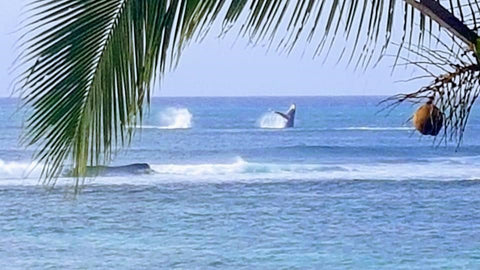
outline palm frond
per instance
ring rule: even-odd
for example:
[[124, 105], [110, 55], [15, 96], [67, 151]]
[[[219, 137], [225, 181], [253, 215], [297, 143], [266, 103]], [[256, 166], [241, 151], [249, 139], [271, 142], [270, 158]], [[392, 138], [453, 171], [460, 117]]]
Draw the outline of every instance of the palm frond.
[[[457, 5], [450, 5], [450, 9], [446, 9], [437, 2], [430, 0], [421, 0], [417, 2], [413, 0], [406, 0], [424, 12], [422, 4], [425, 4], [427, 8], [433, 7], [433, 10], [427, 11], [426, 14], [434, 12], [431, 17], [444, 29], [437, 33], [429, 33], [437, 45], [435, 49], [424, 46], [411, 50], [409, 56], [399, 56], [406, 65], [412, 65], [418, 68], [426, 74], [423, 78], [427, 77], [431, 78], [431, 82], [417, 90], [413, 92], [396, 95], [384, 101], [388, 104], [387, 107], [394, 107], [404, 102], [421, 103], [433, 97], [437, 106], [443, 114], [443, 124], [444, 128], [442, 139], [438, 142], [456, 141], [457, 147], [461, 144], [471, 111], [480, 94], [480, 75], [479, 54], [477, 46], [479, 38], [468, 22], [464, 22], [468, 16], [478, 16], [479, 5], [474, 1], [456, 1]], [[473, 10], [473, 4], [477, 9], [468, 14], [461, 10], [467, 6]]]
[[[328, 54], [337, 39], [352, 40], [352, 44], [349, 55], [349, 60], [357, 59], [357, 63], [362, 63], [366, 65], [375, 53], [371, 48], [380, 43], [385, 49], [390, 41], [393, 25], [395, 10], [401, 8], [399, 0], [340, 1], [332, 0], [323, 1], [319, 0], [295, 1], [259, 1], [233, 0], [227, 12], [224, 22], [224, 29], [228, 29], [242, 19], [243, 23], [240, 34], [249, 38], [254, 45], [262, 41], [267, 41], [269, 47], [274, 46], [278, 51], [290, 53], [300, 41], [311, 43], [313, 47], [314, 57], [324, 53]], [[381, 57], [381, 51], [376, 54]], [[247, 13], [241, 17], [242, 12]]]
[[[144, 101], [149, 102], [152, 82], [157, 71], [164, 71], [172, 41], [180, 37], [188, 37], [198, 24], [192, 20], [204, 8], [210, 8], [199, 1], [176, 1], [148, 0], [67, 0], [63, 1], [49, 0], [41, 0], [30, 3], [30, 22], [26, 27], [27, 32], [23, 48], [27, 52], [21, 56], [23, 72], [19, 81], [22, 91], [22, 99], [30, 109], [30, 115], [26, 121], [27, 131], [23, 139], [24, 144], [39, 146], [34, 158], [45, 164], [43, 175], [47, 184], [61, 173], [65, 162], [73, 163], [73, 175], [80, 176], [84, 174], [87, 164], [95, 165], [107, 163], [112, 155], [112, 149], [129, 144], [134, 131], [133, 127], [141, 122]], [[210, 7], [215, 6], [212, 1]]]
[[[357, 66], [368, 66], [385, 55], [394, 39], [398, 45], [397, 58], [403, 59], [401, 52], [405, 51], [421, 57], [427, 36], [431, 37], [443, 33], [436, 22], [402, 0], [299, 0], [295, 1], [259, 0], [51, 0], [31, 0], [21, 48], [18, 85], [22, 93], [22, 98], [29, 111], [23, 143], [39, 147], [34, 157], [45, 165], [43, 175], [46, 183], [53, 183], [56, 176], [60, 175], [65, 164], [72, 164], [74, 175], [83, 176], [88, 164], [95, 165], [108, 163], [116, 149], [128, 145], [134, 133], [134, 127], [141, 123], [145, 103], [149, 104], [152, 86], [168, 67], [174, 67], [187, 43], [196, 37], [200, 39], [209, 32], [215, 22], [222, 23], [222, 35], [239, 26], [239, 34], [249, 39], [254, 45], [263, 42], [275, 49], [287, 53], [292, 51], [299, 42], [312, 44], [314, 55], [329, 55], [338, 42], [343, 42], [339, 57], [345, 57]], [[453, 1], [441, 0], [442, 4], [471, 29], [477, 29], [480, 5], [476, 0]], [[448, 43], [454, 58], [459, 58], [466, 51], [454, 36]], [[443, 39], [433, 45], [429, 44], [429, 48], [442, 45]]]

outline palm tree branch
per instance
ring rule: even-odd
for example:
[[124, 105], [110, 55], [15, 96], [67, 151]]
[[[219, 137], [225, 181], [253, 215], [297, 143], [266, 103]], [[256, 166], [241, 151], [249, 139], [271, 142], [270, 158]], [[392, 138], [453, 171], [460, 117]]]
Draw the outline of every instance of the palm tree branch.
[[[376, 59], [381, 59], [393, 42], [397, 10], [403, 11], [403, 21], [397, 55], [398, 60], [406, 59], [401, 53], [414, 51], [417, 56], [423, 52], [425, 36], [434, 36], [442, 32], [443, 25], [427, 14], [429, 18], [402, 0], [300, 0], [296, 1], [258, 0], [168, 0], [36, 0], [29, 3], [30, 16], [25, 26], [25, 34], [22, 38], [21, 47], [25, 52], [20, 57], [20, 74], [18, 83], [23, 91], [22, 98], [30, 109], [26, 122], [27, 131], [23, 139], [24, 144], [38, 146], [35, 158], [44, 164], [44, 175], [47, 183], [62, 173], [64, 165], [71, 165], [74, 175], [83, 176], [87, 166], [109, 163], [116, 148], [128, 145], [135, 131], [134, 127], [141, 124], [145, 102], [150, 102], [152, 84], [164, 74], [170, 62], [170, 68], [175, 66], [185, 46], [197, 36], [199, 41], [210, 31], [215, 22], [222, 21], [222, 36], [233, 29], [235, 25], [240, 24], [237, 34], [245, 36], [255, 45], [266, 39], [269, 49], [274, 43], [278, 51], [291, 52], [301, 40], [315, 48], [313, 55], [330, 55], [339, 42], [344, 42], [340, 57], [348, 56], [348, 62], [355, 62], [355, 66], [369, 66]], [[441, 0], [441, 4], [471, 30], [477, 28], [476, 16], [480, 15], [480, 6], [478, 0], [457, 1]], [[459, 59], [465, 51], [458, 42], [457, 38], [453, 38], [447, 53], [454, 58]], [[435, 46], [446, 47], [439, 38]], [[418, 33], [418, 41], [413, 37]], [[438, 54], [437, 59], [445, 56]]]

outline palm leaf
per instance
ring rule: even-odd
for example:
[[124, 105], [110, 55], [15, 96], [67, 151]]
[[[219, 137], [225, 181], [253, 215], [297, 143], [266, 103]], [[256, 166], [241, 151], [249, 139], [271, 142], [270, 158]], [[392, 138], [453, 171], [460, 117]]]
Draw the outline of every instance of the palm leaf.
[[34, 158], [45, 164], [44, 175], [47, 182], [60, 174], [64, 163], [70, 161], [73, 165], [73, 173], [78, 176], [83, 175], [88, 163], [94, 165], [108, 162], [112, 154], [112, 146], [129, 144], [132, 134], [131, 126], [135, 126], [141, 119], [144, 100], [148, 101], [150, 96], [150, 88], [155, 71], [164, 69], [166, 56], [174, 26], [175, 15], [180, 7], [196, 1], [174, 1], [168, 5], [163, 1], [148, 0], [142, 1], [114, 0], [92, 1], [73, 0], [69, 1], [32, 1], [31, 22], [28, 26], [27, 41], [23, 46], [27, 52], [21, 59], [25, 69], [20, 81], [23, 91], [23, 100], [32, 110], [26, 122], [27, 132], [24, 138], [26, 144], [40, 146]]
[[[167, 68], [175, 66], [184, 47], [194, 38], [202, 39], [215, 22], [222, 23], [222, 35], [237, 26], [240, 35], [248, 38], [254, 44], [264, 42], [280, 51], [291, 52], [300, 41], [312, 44], [313, 55], [329, 54], [338, 42], [343, 42], [343, 50], [339, 56], [356, 62], [355, 66], [369, 66], [373, 59], [380, 59], [390, 47], [395, 25], [403, 25], [403, 36], [399, 41], [399, 56], [403, 48], [422, 50], [425, 36], [440, 33], [432, 21], [401, 0], [300, 0], [296, 1], [258, 0], [168, 0], [31, 0], [21, 48], [18, 85], [22, 93], [22, 99], [29, 111], [23, 141], [26, 145], [38, 147], [34, 158], [45, 164], [43, 176], [45, 183], [55, 183], [55, 179], [69, 163], [75, 175], [83, 176], [88, 164], [95, 165], [108, 163], [116, 149], [129, 145], [134, 132], [131, 127], [141, 124], [145, 103], [150, 103], [151, 87]], [[445, 1], [441, 2], [471, 28], [476, 28], [480, 5], [475, 1]], [[417, 41], [413, 37], [413, 33], [419, 33]], [[394, 15], [400, 10], [404, 16]]]

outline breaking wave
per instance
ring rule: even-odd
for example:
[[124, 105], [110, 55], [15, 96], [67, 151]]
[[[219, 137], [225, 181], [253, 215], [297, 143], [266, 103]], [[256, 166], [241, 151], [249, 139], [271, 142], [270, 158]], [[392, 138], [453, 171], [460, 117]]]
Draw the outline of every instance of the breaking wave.
[[174, 164], [152, 165], [152, 169], [159, 175], [189, 179], [203, 179], [208, 178], [214, 180], [226, 181], [233, 180], [268, 180], [277, 181], [294, 179], [299, 180], [473, 180], [480, 179], [480, 160], [476, 158], [455, 158], [437, 159], [427, 163], [423, 162], [373, 163], [320, 164], [296, 164], [262, 163], [248, 162], [238, 157], [234, 163], [222, 164], [172, 165]]
[[[134, 175], [128, 174], [111, 177], [98, 177], [90, 180], [91, 183], [113, 185], [123, 184], [136, 185], [147, 185], [176, 182], [198, 182], [202, 183], [233, 182], [279, 182], [291, 180], [322, 181], [327, 180], [381, 180], [392, 181], [415, 180], [440, 181], [475, 180], [480, 180], [480, 157], [471, 157], [432, 159], [428, 161], [357, 163], [333, 164], [305, 164], [301, 163], [291, 164], [260, 162], [250, 162], [238, 157], [231, 162], [221, 163], [187, 164], [151, 164], [152, 173]], [[5, 162], [0, 160], [0, 185], [23, 185], [38, 184], [39, 169], [34, 169], [33, 173], [27, 174], [35, 165], [26, 163]], [[72, 179], [64, 178], [60, 182], [71, 183]]]

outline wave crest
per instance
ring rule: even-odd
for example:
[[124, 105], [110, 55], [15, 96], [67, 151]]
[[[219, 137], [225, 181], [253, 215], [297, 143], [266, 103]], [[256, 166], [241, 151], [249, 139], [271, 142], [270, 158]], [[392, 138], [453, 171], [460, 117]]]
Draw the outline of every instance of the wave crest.
[[221, 163], [215, 164], [199, 164], [189, 165], [175, 164], [153, 165], [151, 166], [155, 173], [160, 174], [185, 175], [191, 176], [208, 175], [222, 175], [236, 173], [243, 173], [248, 163], [241, 158], [237, 157], [235, 162], [222, 164]]
[[[387, 162], [323, 164], [289, 163], [278, 163], [248, 162], [238, 156], [232, 163], [175, 164], [151, 164], [152, 174], [137, 174], [133, 177], [127, 173], [119, 173], [114, 176], [100, 177], [89, 180], [90, 183], [105, 185], [154, 185], [163, 183], [182, 182], [216, 183], [231, 182], [280, 182], [292, 180], [311, 181], [346, 180], [378, 180], [393, 181], [416, 180], [441, 181], [480, 180], [480, 155], [470, 157], [463, 157], [431, 159], [427, 162], [423, 161], [401, 161]], [[41, 168], [35, 168], [35, 164], [0, 161], [0, 185], [38, 185], [38, 178]], [[67, 184], [72, 183], [72, 178], [63, 177], [60, 182]]]
[[248, 162], [238, 157], [235, 162], [226, 164], [207, 164], [185, 165], [178, 164], [152, 165], [152, 168], [161, 179], [164, 175], [167, 179], [210, 181], [247, 181], [251, 180], [266, 181], [280, 181], [293, 179], [300, 180], [391, 180], [395, 181], [402, 180], [429, 180], [433, 181], [446, 180], [473, 180], [480, 179], [480, 157], [448, 158], [427, 162], [386, 162], [331, 164], [320, 164], [262, 163]]

